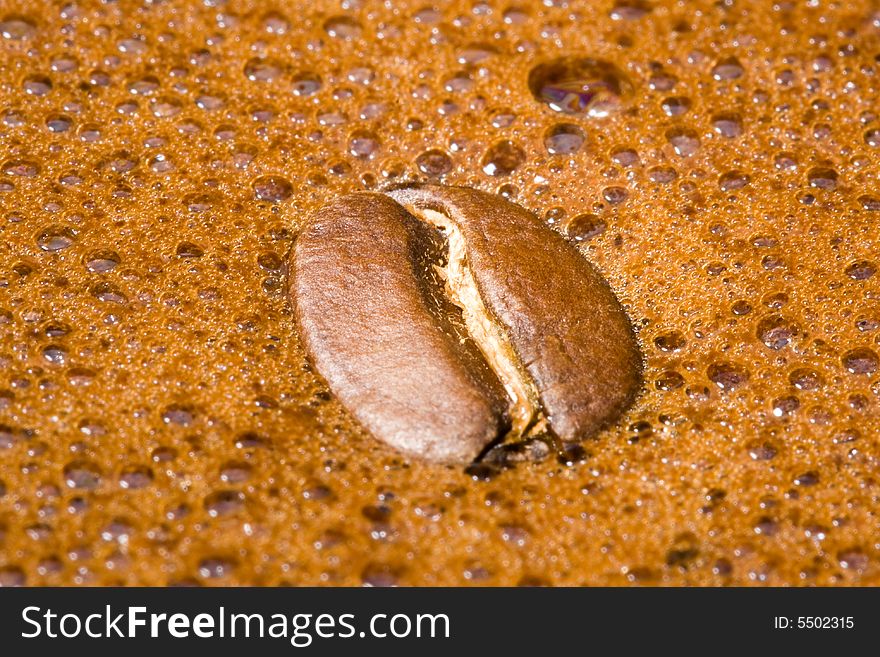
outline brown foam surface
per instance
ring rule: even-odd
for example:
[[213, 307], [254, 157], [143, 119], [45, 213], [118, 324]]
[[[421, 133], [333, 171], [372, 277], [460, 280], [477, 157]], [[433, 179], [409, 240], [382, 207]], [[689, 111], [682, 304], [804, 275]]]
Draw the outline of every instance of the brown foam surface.
[[[154, 1], [44, 3], [4, 0], [0, 5], [0, 558], [0, 584], [712, 584], [880, 584], [877, 507], [880, 291], [878, 70], [880, 16], [869, 2], [520, 2], [335, 2]], [[516, 466], [484, 481], [464, 472], [403, 459], [356, 428], [303, 358], [286, 295], [285, 257], [305, 216], [338, 195], [404, 180], [431, 180], [500, 192], [576, 238], [624, 302], [638, 330], [647, 359], [645, 391], [624, 419], [572, 456], [572, 466], [554, 460]], [[580, 69], [598, 80], [583, 115], [557, 113], [529, 91], [530, 70], [563, 55], [600, 60]]]

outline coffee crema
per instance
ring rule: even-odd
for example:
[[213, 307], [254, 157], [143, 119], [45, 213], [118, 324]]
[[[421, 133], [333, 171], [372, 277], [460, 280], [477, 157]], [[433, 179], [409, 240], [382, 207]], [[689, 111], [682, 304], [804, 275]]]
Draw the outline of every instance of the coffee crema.
[[[487, 585], [811, 585], [880, 583], [877, 529], [880, 350], [880, 214], [880, 19], [874, 2], [564, 1], [419, 1], [92, 0], [58, 3], [4, 0], [0, 13], [0, 584]], [[552, 450], [537, 436], [491, 448], [474, 467], [448, 467], [406, 456], [369, 436], [308, 359], [290, 300], [289, 254], [308, 217], [342, 198], [412, 182], [474, 189], [509, 200], [568, 238], [609, 284], [632, 322], [644, 356], [644, 389], [618, 419], [589, 439]], [[426, 230], [431, 265], [449, 249]]]

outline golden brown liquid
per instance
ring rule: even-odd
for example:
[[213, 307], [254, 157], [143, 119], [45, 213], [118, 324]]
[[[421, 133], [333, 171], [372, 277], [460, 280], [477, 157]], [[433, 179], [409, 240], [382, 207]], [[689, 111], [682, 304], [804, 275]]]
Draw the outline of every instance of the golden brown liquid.
[[[880, 584], [877, 538], [880, 295], [878, 63], [880, 19], [873, 2], [590, 2], [448, 2], [309, 2], [188, 1], [43, 3], [2, 0], [0, 15], [0, 584], [281, 584]], [[586, 444], [583, 462], [524, 464], [483, 481], [462, 471], [404, 460], [357, 429], [303, 358], [286, 295], [285, 257], [303, 217], [340, 193], [430, 177], [504, 194], [573, 236], [611, 282], [636, 324], [647, 357], [646, 390], [622, 422]], [[627, 79], [591, 113], [562, 115], [533, 97], [527, 79], [533, 67], [561, 56], [584, 56], [612, 64]], [[563, 122], [578, 125], [586, 140], [575, 153], [548, 153], [547, 134]]]

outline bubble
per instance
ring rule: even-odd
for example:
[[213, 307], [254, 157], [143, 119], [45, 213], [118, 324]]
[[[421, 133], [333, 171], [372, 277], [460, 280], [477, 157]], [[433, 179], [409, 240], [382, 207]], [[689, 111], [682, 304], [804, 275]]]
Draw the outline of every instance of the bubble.
[[0, 35], [5, 39], [16, 41], [31, 39], [36, 33], [36, 25], [29, 17], [18, 15], [6, 15], [0, 22]]
[[85, 257], [85, 265], [88, 270], [93, 273], [105, 273], [113, 270], [121, 261], [119, 255], [113, 251], [107, 250], [98, 250], [92, 252]]
[[565, 155], [573, 154], [580, 150], [584, 143], [585, 139], [585, 135], [583, 131], [579, 126], [569, 123], [561, 123], [553, 126], [545, 133], [544, 140], [544, 144], [546, 149], [549, 154], [554, 155], [560, 154]]
[[734, 389], [741, 386], [747, 382], [749, 378], [749, 373], [745, 368], [738, 364], [728, 361], [712, 363], [707, 370], [707, 376], [716, 386], [725, 391]]
[[606, 229], [606, 223], [596, 215], [591, 213], [584, 213], [572, 217], [565, 225], [565, 234], [571, 239], [577, 242], [585, 242], [603, 233]]
[[275, 11], [272, 11], [265, 14], [262, 19], [263, 28], [267, 33], [276, 35], [285, 34], [290, 28], [290, 24], [287, 18], [279, 12]]
[[715, 80], [722, 81], [738, 79], [744, 74], [744, 69], [739, 60], [735, 57], [728, 57], [717, 62], [712, 70], [712, 75]]
[[764, 461], [771, 460], [777, 456], [778, 452], [777, 448], [770, 441], [754, 441], [748, 444], [747, 450], [751, 458], [756, 461]]
[[347, 16], [336, 16], [328, 19], [324, 24], [324, 30], [331, 37], [347, 41], [351, 41], [360, 38], [362, 31], [362, 25], [356, 20]]
[[52, 90], [53, 86], [51, 81], [48, 77], [42, 76], [30, 76], [23, 81], [23, 89], [27, 94], [39, 97], [48, 95]]
[[20, 567], [12, 565], [6, 565], [0, 568], [0, 588], [13, 587], [22, 587], [26, 585], [27, 581], [26, 575]]
[[865, 260], [859, 260], [853, 262], [847, 266], [845, 272], [848, 277], [854, 280], [865, 280], [873, 276], [876, 272], [876, 266], [872, 262]]
[[70, 128], [73, 122], [70, 117], [63, 115], [59, 115], [50, 115], [46, 120], [46, 126], [52, 133], [60, 133], [67, 132]]
[[820, 480], [819, 474], [815, 471], [809, 471], [796, 476], [793, 483], [797, 486], [806, 487], [816, 486]]
[[661, 107], [666, 114], [671, 117], [680, 116], [689, 111], [691, 107], [691, 101], [689, 98], [682, 96], [666, 97], [661, 103]]
[[869, 557], [860, 549], [855, 548], [840, 551], [837, 555], [838, 562], [842, 568], [861, 572], [867, 569], [870, 563]]
[[628, 196], [628, 192], [625, 187], [614, 186], [607, 187], [602, 190], [602, 196], [605, 201], [612, 205], [616, 205], [625, 201]]
[[193, 423], [195, 415], [192, 409], [185, 406], [175, 404], [166, 407], [162, 414], [162, 418], [165, 424], [182, 426], [186, 427]]
[[219, 475], [221, 480], [227, 484], [240, 484], [244, 483], [250, 479], [252, 474], [252, 467], [246, 463], [239, 461], [228, 461], [221, 466]]
[[267, 201], [274, 203], [282, 202], [287, 200], [293, 195], [293, 185], [286, 179], [280, 176], [269, 175], [259, 177], [253, 181], [252, 186], [256, 199]]
[[865, 132], [864, 137], [864, 142], [868, 145], [872, 147], [880, 147], [880, 129], [872, 129]]
[[676, 128], [666, 131], [666, 140], [671, 144], [677, 155], [684, 157], [689, 157], [695, 154], [700, 146], [700, 142], [699, 138], [695, 132], [689, 129], [683, 128]]
[[713, 116], [712, 123], [715, 132], [721, 136], [727, 138], [735, 138], [741, 136], [743, 131], [742, 120], [738, 114], [728, 113], [723, 113]]
[[380, 147], [380, 141], [377, 135], [371, 131], [363, 130], [356, 130], [350, 135], [348, 145], [349, 152], [354, 156], [360, 159], [371, 159], [375, 157]]
[[184, 258], [199, 258], [203, 256], [204, 252], [201, 247], [191, 242], [181, 242], [176, 249], [176, 256]]
[[246, 62], [244, 69], [244, 74], [248, 80], [256, 82], [272, 82], [280, 78], [282, 74], [282, 68], [276, 61], [259, 58], [252, 58]]
[[154, 99], [150, 101], [150, 110], [156, 118], [172, 118], [178, 115], [182, 110], [182, 105], [180, 101], [174, 98], [165, 96]]
[[721, 175], [718, 181], [719, 190], [720, 189], [725, 192], [741, 189], [750, 183], [751, 179], [749, 175], [739, 170], [732, 170]]
[[52, 225], [40, 232], [37, 236], [36, 240], [39, 247], [42, 251], [53, 252], [60, 251], [71, 247], [76, 241], [76, 234], [71, 228], [57, 225]]
[[481, 162], [482, 169], [485, 174], [492, 176], [505, 176], [510, 174], [520, 166], [525, 160], [525, 152], [517, 145], [511, 141], [507, 140], [502, 140], [491, 146], [486, 152]]
[[71, 489], [92, 490], [98, 487], [101, 482], [101, 472], [98, 466], [93, 462], [86, 460], [74, 460], [66, 465], [63, 470], [66, 485]]
[[876, 371], [880, 360], [874, 351], [865, 347], [860, 347], [846, 352], [842, 358], [842, 364], [847, 371], [852, 374], [871, 374]]
[[556, 111], [569, 114], [583, 114], [595, 118], [605, 117], [622, 109], [632, 92], [632, 86], [625, 74], [610, 62], [588, 58], [571, 58], [563, 57], [538, 65], [529, 72], [528, 85], [533, 97]]
[[811, 368], [800, 367], [791, 371], [789, 378], [790, 383], [798, 389], [805, 391], [814, 391], [818, 390], [824, 386], [824, 379], [819, 372]]
[[0, 449], [10, 449], [22, 440], [23, 436], [23, 432], [19, 429], [4, 424], [0, 424]]
[[651, 11], [651, 6], [641, 0], [619, 0], [609, 12], [609, 16], [616, 21], [629, 21], [641, 18]]
[[620, 166], [627, 168], [636, 166], [640, 164], [640, 159], [638, 153], [634, 150], [626, 148], [620, 148], [614, 150], [611, 154], [611, 159]]
[[868, 211], [880, 211], [880, 198], [874, 196], [868, 195], [863, 195], [858, 198], [859, 203], [861, 204], [862, 208]]
[[658, 390], [667, 391], [676, 390], [684, 385], [685, 381], [681, 374], [673, 370], [668, 370], [663, 372], [659, 378], [654, 382]]
[[416, 159], [416, 164], [421, 171], [427, 175], [433, 177], [439, 177], [449, 173], [452, 169], [452, 161], [446, 152], [438, 149], [430, 149], [421, 153]]
[[153, 472], [149, 468], [142, 466], [131, 466], [124, 469], [119, 476], [119, 484], [121, 488], [132, 490], [145, 488], [151, 484], [153, 480]]
[[764, 345], [771, 349], [779, 350], [787, 346], [798, 333], [797, 327], [789, 320], [779, 315], [770, 315], [761, 319], [758, 323], [756, 332], [758, 337]]
[[808, 173], [808, 180], [811, 187], [826, 190], [834, 190], [837, 186], [838, 176], [837, 172], [832, 169], [825, 167], [812, 168]]
[[648, 170], [648, 176], [651, 181], [660, 184], [669, 184], [678, 178], [678, 173], [673, 167], [656, 166]]
[[64, 364], [67, 358], [67, 352], [65, 348], [59, 345], [48, 345], [42, 349], [42, 354], [44, 359], [51, 364], [62, 365]]
[[314, 73], [309, 71], [303, 71], [296, 74], [293, 79], [292, 90], [295, 96], [307, 97], [317, 93], [322, 87], [322, 81], [321, 77]]
[[91, 295], [103, 302], [118, 304], [126, 304], [128, 300], [126, 295], [115, 285], [109, 282], [95, 284], [90, 288]]
[[668, 352], [674, 352], [683, 349], [687, 343], [683, 334], [678, 331], [668, 331], [655, 336], [654, 343], [661, 351]]
[[7, 160], [0, 168], [3, 174], [14, 177], [33, 178], [40, 174], [40, 168], [38, 164], [32, 161], [26, 160]]
[[231, 560], [217, 557], [212, 558], [207, 558], [200, 561], [198, 567], [198, 573], [200, 577], [207, 579], [217, 579], [226, 577], [232, 574], [236, 566], [235, 562]]
[[393, 587], [398, 586], [399, 582], [400, 574], [398, 569], [390, 565], [379, 563], [371, 563], [366, 566], [361, 573], [361, 581], [363, 586], [368, 587]]

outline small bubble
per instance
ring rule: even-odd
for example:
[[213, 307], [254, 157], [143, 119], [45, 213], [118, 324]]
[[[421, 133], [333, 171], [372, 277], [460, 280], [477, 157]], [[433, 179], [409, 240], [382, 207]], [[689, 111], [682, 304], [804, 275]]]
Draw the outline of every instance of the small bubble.
[[740, 136], [743, 131], [742, 122], [740, 116], [736, 114], [723, 113], [714, 116], [712, 119], [712, 124], [716, 133], [726, 138], [735, 138]]
[[871, 374], [876, 371], [880, 360], [875, 352], [868, 348], [862, 347], [847, 351], [842, 358], [842, 363], [846, 370], [852, 374]]
[[818, 371], [810, 368], [801, 367], [793, 370], [789, 375], [789, 379], [790, 383], [800, 390], [807, 391], [814, 391], [820, 389], [824, 384], [824, 379]]
[[96, 273], [105, 273], [113, 270], [121, 261], [119, 256], [114, 251], [106, 250], [100, 250], [92, 252], [86, 256], [85, 261], [86, 268], [91, 272]]
[[728, 361], [711, 364], [707, 370], [707, 377], [717, 386], [723, 390], [731, 390], [744, 384], [748, 381], [749, 375], [748, 371], [740, 365]]
[[588, 241], [594, 237], [598, 236], [606, 230], [606, 223], [595, 214], [586, 213], [573, 216], [565, 225], [565, 232], [567, 236], [577, 242]]
[[273, 82], [282, 76], [282, 67], [276, 62], [259, 58], [252, 58], [245, 63], [244, 74], [248, 80], [256, 82]]
[[657, 335], [654, 340], [654, 343], [661, 351], [668, 352], [678, 351], [686, 346], [686, 340], [683, 334], [677, 331], [670, 331]]
[[791, 339], [797, 335], [798, 331], [796, 326], [789, 320], [779, 315], [770, 315], [760, 320], [757, 326], [757, 336], [768, 348], [776, 350], [782, 349], [790, 343]]
[[675, 128], [666, 132], [666, 139], [672, 146], [677, 155], [684, 157], [689, 157], [695, 154], [700, 146], [700, 139], [694, 131], [682, 128]]
[[602, 198], [611, 205], [616, 205], [625, 201], [628, 196], [628, 192], [625, 187], [613, 186], [607, 187], [602, 190]]
[[640, 164], [640, 159], [638, 153], [634, 150], [626, 148], [615, 149], [611, 154], [611, 159], [620, 166], [626, 168], [636, 166]]
[[421, 153], [416, 159], [416, 164], [421, 171], [427, 175], [433, 177], [439, 177], [449, 173], [452, 169], [452, 162], [447, 153], [439, 149], [430, 149]]
[[176, 253], [179, 257], [186, 258], [199, 258], [203, 256], [204, 252], [198, 245], [190, 242], [182, 242], [177, 246]]
[[529, 74], [528, 85], [535, 99], [546, 104], [553, 110], [569, 114], [585, 114], [594, 118], [601, 118], [620, 110], [632, 91], [632, 86], [624, 73], [609, 62], [588, 58], [568, 58], [564, 57], [541, 64], [532, 69]]
[[118, 287], [111, 283], [107, 282], [93, 285], [90, 291], [94, 297], [103, 302], [119, 304], [126, 304], [128, 300], [127, 297]]
[[855, 280], [865, 280], [873, 276], [876, 272], [876, 268], [873, 262], [865, 260], [860, 260], [854, 262], [847, 266], [845, 272], [848, 277]]
[[681, 374], [673, 370], [668, 370], [663, 372], [655, 382], [655, 384], [658, 390], [669, 391], [677, 389], [683, 386], [685, 381]]
[[26, 575], [22, 569], [13, 565], [7, 565], [0, 568], [0, 588], [15, 587], [24, 587], [27, 581]]
[[715, 80], [721, 81], [737, 79], [741, 77], [744, 73], [744, 69], [741, 63], [736, 57], [730, 57], [718, 61], [712, 70], [712, 75]]
[[651, 10], [651, 6], [642, 0], [619, 0], [610, 11], [609, 15], [612, 20], [619, 21], [627, 21], [636, 20], [648, 14]]
[[356, 20], [347, 16], [335, 16], [326, 20], [324, 24], [324, 30], [331, 37], [347, 41], [351, 41], [360, 38], [362, 31], [362, 25]]
[[504, 140], [496, 143], [487, 150], [482, 160], [482, 169], [487, 175], [494, 176], [504, 176], [508, 175], [518, 168], [525, 160], [525, 153], [519, 146], [508, 140]]
[[16, 41], [24, 40], [32, 38], [36, 33], [36, 27], [33, 21], [28, 17], [17, 15], [6, 15], [0, 22], [0, 34], [4, 39]]
[[544, 137], [544, 144], [546, 149], [549, 154], [554, 155], [558, 154], [567, 155], [575, 153], [583, 146], [585, 139], [585, 135], [583, 131], [579, 126], [569, 123], [561, 123], [553, 126], [547, 131]]
[[76, 489], [91, 490], [97, 488], [101, 481], [101, 472], [97, 465], [90, 461], [82, 460], [75, 460], [65, 466], [63, 472], [66, 484], [69, 488]]
[[751, 179], [748, 175], [738, 170], [734, 170], [725, 173], [719, 178], [718, 185], [721, 190], [726, 192], [740, 189], [748, 185]]
[[837, 556], [838, 562], [841, 567], [848, 570], [863, 571], [868, 568], [870, 561], [868, 556], [861, 550], [857, 548], [840, 551]]
[[648, 172], [649, 179], [653, 182], [660, 184], [668, 184], [677, 179], [678, 173], [674, 168], [670, 167], [656, 166], [658, 167], [652, 167]]
[[357, 130], [350, 135], [348, 145], [348, 149], [351, 154], [360, 159], [371, 159], [375, 157], [380, 147], [380, 142], [378, 137], [374, 132], [363, 130]]
[[778, 452], [777, 448], [771, 443], [767, 441], [754, 441], [749, 444], [747, 448], [750, 457], [756, 461], [762, 461], [771, 460], [777, 456]]
[[826, 190], [834, 190], [837, 186], [838, 176], [837, 172], [832, 169], [823, 167], [812, 168], [808, 173], [808, 180], [811, 187]]
[[43, 251], [52, 252], [60, 251], [70, 247], [76, 242], [76, 235], [74, 231], [68, 227], [53, 225], [41, 231], [37, 237], [37, 244]]
[[121, 488], [131, 490], [144, 488], [150, 485], [153, 480], [153, 473], [149, 468], [142, 466], [128, 467], [121, 472], [119, 479], [119, 484]]
[[318, 92], [322, 87], [322, 81], [321, 77], [314, 73], [307, 71], [297, 73], [293, 80], [292, 90], [295, 95], [305, 97], [310, 96]]
[[189, 426], [194, 420], [194, 414], [191, 408], [179, 405], [170, 405], [162, 412], [162, 418], [165, 424], [171, 424], [181, 426]]
[[689, 98], [681, 96], [676, 96], [672, 97], [668, 97], [661, 102], [661, 106], [664, 112], [669, 116], [679, 116], [687, 112], [691, 107], [691, 101]]
[[290, 198], [293, 192], [292, 184], [286, 179], [279, 176], [268, 175], [259, 177], [253, 181], [252, 186], [257, 199], [276, 203], [285, 201]]

